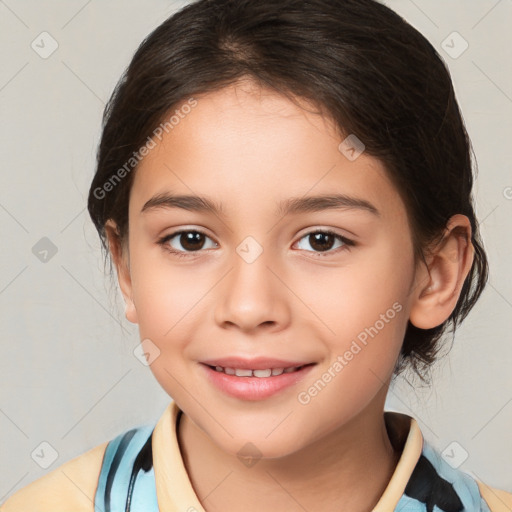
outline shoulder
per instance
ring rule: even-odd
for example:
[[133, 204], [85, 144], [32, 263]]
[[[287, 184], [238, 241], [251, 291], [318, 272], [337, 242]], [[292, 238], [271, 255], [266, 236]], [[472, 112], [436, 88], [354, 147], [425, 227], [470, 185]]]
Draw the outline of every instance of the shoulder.
[[0, 507], [0, 512], [68, 512], [72, 510], [76, 512], [94, 512], [94, 497], [105, 451], [109, 441], [107, 441], [72, 459], [21, 489], [8, 498]]
[[499, 489], [491, 487], [482, 482], [477, 481], [480, 493], [483, 498], [489, 507], [491, 512], [510, 512], [512, 509], [512, 493]]
[[[128, 492], [127, 486], [134, 468], [143, 469], [145, 475], [152, 467], [152, 458], [151, 435], [155, 425], [144, 424], [125, 431], [109, 441], [103, 443], [67, 462], [13, 494], [0, 507], [0, 512], [94, 512], [96, 501], [125, 499]], [[151, 497], [151, 475], [138, 487]]]
[[122, 433], [111, 441], [106, 448], [101, 471], [99, 476], [95, 500], [101, 510], [110, 510], [113, 504], [118, 505], [124, 503], [123, 508], [132, 502], [144, 504], [144, 510], [158, 510], [153, 465], [152, 440], [154, 425], [142, 425]]
[[426, 504], [428, 510], [433, 510], [436, 505], [442, 510], [453, 512], [458, 512], [464, 510], [471, 510], [477, 512], [510, 512], [512, 508], [512, 494], [486, 485], [457, 467], [452, 466], [449, 462], [449, 458], [445, 459], [434, 447], [424, 442], [422, 453], [413, 471], [405, 490], [404, 499]]

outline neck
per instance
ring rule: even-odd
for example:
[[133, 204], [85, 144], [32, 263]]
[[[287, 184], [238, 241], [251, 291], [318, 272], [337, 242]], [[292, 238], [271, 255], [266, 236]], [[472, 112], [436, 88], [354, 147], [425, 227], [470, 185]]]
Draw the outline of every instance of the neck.
[[317, 441], [290, 455], [275, 459], [261, 459], [253, 466], [245, 467], [235, 455], [225, 453], [200, 429], [186, 416], [182, 414], [178, 434], [178, 438], [185, 465], [193, 487], [207, 512], [243, 510], [247, 512], [260, 511], [269, 508], [297, 512], [321, 510], [325, 512], [344, 510], [355, 512], [371, 510], [375, 506], [392, 476], [400, 455], [400, 449], [392, 445], [385, 424], [382, 401], [378, 407], [367, 408], [344, 425]]

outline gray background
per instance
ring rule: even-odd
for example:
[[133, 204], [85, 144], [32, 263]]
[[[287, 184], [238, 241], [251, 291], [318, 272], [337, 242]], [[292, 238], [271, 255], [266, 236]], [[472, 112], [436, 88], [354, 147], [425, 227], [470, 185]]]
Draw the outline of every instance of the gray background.
[[[92, 174], [103, 106], [138, 44], [148, 33], [185, 2], [154, 0], [70, 1], [0, 0], [0, 74], [1, 146], [0, 229], [2, 249], [0, 256], [0, 336], [3, 344], [0, 365], [0, 427], [2, 448], [0, 456], [0, 500], [66, 461], [136, 425], [155, 422], [170, 400], [149, 371], [132, 353], [138, 341], [137, 328], [124, 319], [121, 294], [104, 273], [99, 241], [84, 206]], [[451, 1], [389, 0], [385, 3], [398, 12], [430, 40], [447, 62], [479, 164], [479, 175], [476, 187], [477, 211], [491, 267], [490, 282], [483, 296], [457, 334], [451, 353], [435, 367], [433, 388], [412, 388], [401, 378], [390, 391], [387, 407], [416, 417], [426, 439], [458, 463], [465, 459], [460, 468], [489, 484], [512, 492], [512, 381], [511, 374], [512, 280], [509, 265], [511, 251], [512, 177], [510, 160], [512, 95], [511, 46], [512, 0]], [[40, 41], [44, 30], [59, 44], [56, 52], [44, 59], [30, 45], [39, 43], [39, 52], [51, 50], [52, 40]], [[450, 34], [457, 31], [470, 46], [459, 56], [463, 41]], [[47, 469], [40, 467], [52, 461], [53, 449], [57, 457]]]

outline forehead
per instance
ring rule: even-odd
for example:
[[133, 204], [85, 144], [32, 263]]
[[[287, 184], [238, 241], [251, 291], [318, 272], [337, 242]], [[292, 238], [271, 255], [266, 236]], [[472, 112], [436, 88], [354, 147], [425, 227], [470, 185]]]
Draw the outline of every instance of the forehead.
[[348, 159], [338, 147], [344, 136], [340, 134], [333, 123], [316, 112], [313, 106], [300, 99], [300, 106], [278, 93], [249, 84], [243, 83], [195, 97], [195, 107], [181, 110], [179, 105], [174, 110], [176, 123], [156, 141], [156, 145], [142, 161], [136, 170], [129, 207], [140, 210], [149, 198], [165, 192], [205, 195], [215, 198], [233, 212], [252, 205], [263, 208], [287, 197], [333, 193], [347, 193], [388, 207], [404, 208], [380, 160], [363, 153], [354, 160]]

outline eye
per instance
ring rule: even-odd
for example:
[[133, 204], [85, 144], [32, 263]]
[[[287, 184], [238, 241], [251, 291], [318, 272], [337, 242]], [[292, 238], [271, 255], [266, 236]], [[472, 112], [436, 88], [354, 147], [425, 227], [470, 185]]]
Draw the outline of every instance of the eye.
[[[164, 249], [180, 257], [186, 257], [188, 252], [189, 253], [197, 252], [204, 248], [205, 238], [213, 242], [213, 248], [218, 245], [210, 239], [205, 233], [197, 230], [181, 230], [165, 236], [158, 241], [158, 244], [162, 245]], [[180, 245], [184, 249], [178, 248], [175, 247]], [[176, 239], [173, 246], [173, 239]]]
[[[309, 245], [313, 248], [313, 252], [320, 252], [319, 256], [325, 256], [330, 254], [339, 252], [341, 250], [347, 250], [349, 246], [354, 246], [355, 242], [330, 230], [317, 230], [306, 234], [298, 241], [306, 240]], [[338, 250], [331, 250], [336, 241], [342, 242], [336, 249]], [[323, 253], [329, 253], [327, 254], [321, 254]]]
[[[210, 248], [218, 247], [218, 244], [201, 231], [195, 230], [181, 230], [162, 237], [158, 242], [165, 250], [179, 257], [186, 257], [195, 252], [199, 252], [208, 247], [204, 247], [206, 240], [210, 240], [213, 244]], [[308, 252], [317, 252], [319, 256], [324, 256], [344, 250], [350, 246], [354, 246], [355, 242], [330, 230], [317, 230], [306, 234], [298, 241], [306, 240], [313, 250]], [[337, 240], [341, 244], [333, 250], [333, 245]]]

